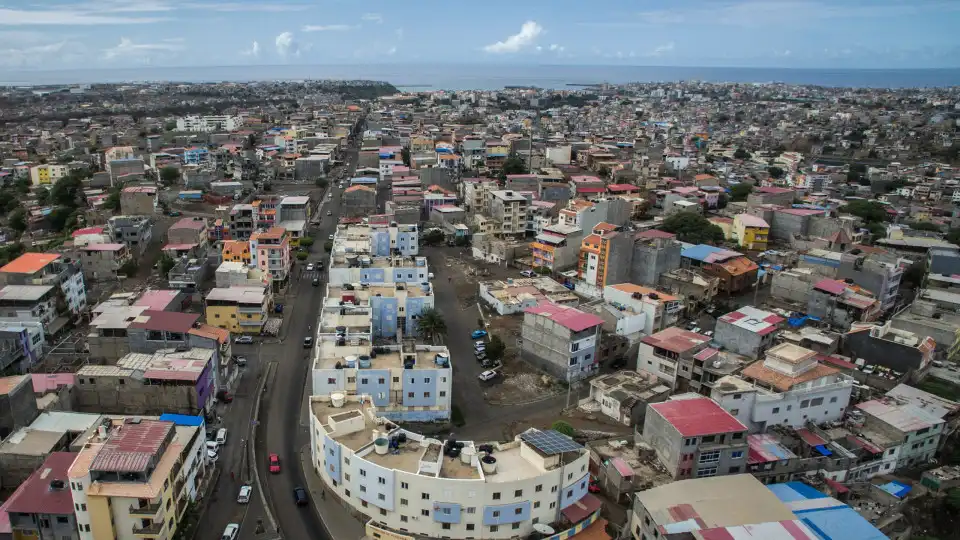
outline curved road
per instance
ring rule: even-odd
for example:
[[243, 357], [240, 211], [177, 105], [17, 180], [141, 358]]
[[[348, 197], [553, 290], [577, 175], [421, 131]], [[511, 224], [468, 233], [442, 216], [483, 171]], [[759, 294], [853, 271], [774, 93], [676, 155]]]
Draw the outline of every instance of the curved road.
[[[293, 500], [293, 488], [299, 486], [309, 489], [300, 462], [300, 449], [309, 443], [309, 433], [301, 421], [306, 395], [310, 391], [309, 378], [312, 350], [303, 348], [303, 338], [309, 334], [317, 319], [326, 286], [325, 279], [317, 288], [311, 285], [313, 274], [299, 273], [307, 264], [298, 262], [292, 273], [291, 283], [287, 293], [288, 303], [292, 302], [291, 310], [284, 315], [289, 319], [280, 344], [263, 348], [263, 370], [268, 362], [273, 362], [274, 371], [267, 383], [261, 404], [260, 421], [255, 444], [259, 475], [268, 503], [284, 538], [329, 540], [330, 536], [311, 504], [305, 507], [297, 507]], [[324, 201], [317, 213], [321, 216], [321, 223], [310, 234], [315, 240], [308, 262], [319, 262], [327, 258], [322, 246], [336, 229], [342, 190], [332, 181], [328, 189], [333, 195], [332, 199]], [[266, 456], [270, 453], [276, 453], [280, 458], [282, 473], [270, 475], [266, 469]], [[348, 152], [345, 178], [350, 178], [356, 170], [358, 151], [354, 148]], [[328, 210], [333, 212], [333, 216], [325, 216]]]

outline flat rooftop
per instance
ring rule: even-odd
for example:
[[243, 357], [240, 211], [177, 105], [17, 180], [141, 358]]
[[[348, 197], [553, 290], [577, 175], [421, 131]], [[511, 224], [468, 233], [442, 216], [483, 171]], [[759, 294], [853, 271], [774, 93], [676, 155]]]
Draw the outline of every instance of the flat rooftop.
[[360, 333], [369, 334], [372, 326], [369, 308], [360, 309], [356, 308], [348, 308], [345, 314], [340, 314], [340, 312], [327, 310], [321, 312], [320, 319], [320, 331], [324, 333], [333, 333], [337, 327], [345, 327], [351, 333]]
[[353, 303], [360, 305], [369, 305], [369, 299], [378, 295], [382, 297], [403, 299], [408, 298], [419, 298], [433, 295], [432, 284], [404, 284], [400, 290], [394, 285], [381, 284], [364, 286], [359, 284], [350, 284], [353, 289], [347, 289], [342, 285], [329, 285], [327, 297], [328, 302], [338, 303], [345, 297], [352, 297], [357, 301]]
[[[370, 358], [371, 365], [369, 369], [404, 369], [404, 357], [414, 356], [415, 360], [414, 369], [438, 369], [435, 361], [437, 354], [445, 354], [449, 358], [449, 351], [446, 347], [420, 345], [415, 353], [394, 351], [383, 353], [378, 353], [375, 358]], [[318, 356], [314, 364], [314, 369], [334, 369], [338, 362], [345, 366], [352, 362], [357, 362], [359, 356], [370, 356], [373, 346], [368, 343], [360, 345], [350, 345], [349, 338], [345, 346], [337, 346], [335, 342], [330, 340], [322, 340], [318, 347]]]

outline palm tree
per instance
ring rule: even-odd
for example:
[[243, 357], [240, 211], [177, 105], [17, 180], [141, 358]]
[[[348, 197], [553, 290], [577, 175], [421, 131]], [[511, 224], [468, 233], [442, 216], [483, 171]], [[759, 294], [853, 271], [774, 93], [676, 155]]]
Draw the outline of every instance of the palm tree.
[[417, 330], [424, 338], [428, 338], [435, 342], [440, 337], [444, 336], [447, 331], [446, 323], [440, 312], [433, 308], [429, 308], [421, 312], [417, 317]]

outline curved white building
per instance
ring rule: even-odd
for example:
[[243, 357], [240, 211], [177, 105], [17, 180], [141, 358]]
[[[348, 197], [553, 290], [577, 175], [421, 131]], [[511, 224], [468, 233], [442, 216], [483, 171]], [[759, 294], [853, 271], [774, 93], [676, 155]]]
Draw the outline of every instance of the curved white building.
[[559, 521], [562, 510], [587, 495], [589, 482], [589, 453], [578, 443], [554, 431], [528, 430], [509, 443], [443, 442], [401, 429], [379, 416], [369, 399], [334, 394], [311, 397], [311, 446], [314, 469], [330, 491], [355, 510], [367, 516], [381, 527], [402, 533], [439, 538], [502, 538], [525, 537], [531, 533], [535, 524], [553, 524]]

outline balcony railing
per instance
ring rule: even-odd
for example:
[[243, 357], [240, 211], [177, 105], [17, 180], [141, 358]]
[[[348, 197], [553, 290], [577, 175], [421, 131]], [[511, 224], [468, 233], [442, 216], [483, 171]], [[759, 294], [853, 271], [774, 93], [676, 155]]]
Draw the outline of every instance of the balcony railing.
[[160, 535], [163, 531], [164, 527], [164, 523], [162, 522], [153, 522], [147, 526], [141, 526], [133, 525], [133, 534], [140, 536], [156, 536]]
[[131, 515], [146, 516], [151, 517], [157, 515], [163, 504], [159, 503], [154, 503], [148, 504], [144, 506], [130, 506], [129, 512]]

